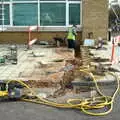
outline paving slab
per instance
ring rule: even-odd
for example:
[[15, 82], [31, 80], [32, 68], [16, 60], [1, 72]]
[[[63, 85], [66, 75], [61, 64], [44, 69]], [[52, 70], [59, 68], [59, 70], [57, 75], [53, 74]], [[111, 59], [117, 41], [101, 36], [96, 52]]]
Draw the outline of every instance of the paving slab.
[[[41, 82], [46, 83], [54, 83], [55, 81], [55, 84], [61, 81], [63, 76], [64, 76], [64, 71], [48, 75], [45, 74], [48, 72], [50, 72], [59, 71], [60, 69], [65, 67], [65, 61], [70, 59], [74, 59], [74, 54], [73, 50], [69, 50], [66, 48], [60, 47], [62, 48], [48, 48], [38, 45], [33, 45], [31, 50], [25, 50], [25, 45], [17, 45], [18, 51], [17, 49], [18, 53], [17, 59], [18, 57], [18, 63], [15, 65], [11, 64], [11, 61], [7, 61], [6, 59], [6, 62], [3, 66], [1, 63], [0, 68], [0, 79], [3, 80], [12, 80], [35, 81], [34, 83], [35, 83], [39, 82], [39, 86]], [[1, 43], [0, 48], [0, 56], [2, 56], [10, 54], [10, 50], [9, 49], [10, 45], [6, 44], [2, 45]], [[42, 53], [45, 56], [34, 56], [34, 54], [32, 53], [34, 53], [37, 55]], [[55, 62], [55, 60], [59, 60], [57, 59], [61, 59], [62, 61]]]

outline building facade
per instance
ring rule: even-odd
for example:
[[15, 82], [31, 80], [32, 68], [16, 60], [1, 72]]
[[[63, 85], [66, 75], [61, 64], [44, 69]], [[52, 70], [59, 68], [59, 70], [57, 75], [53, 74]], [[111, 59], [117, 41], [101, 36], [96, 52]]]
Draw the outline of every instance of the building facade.
[[33, 38], [35, 35], [40, 40], [51, 40], [57, 35], [58, 35], [63, 38], [66, 36], [69, 25], [74, 24], [78, 26], [78, 33], [77, 40], [80, 41], [84, 40], [84, 39], [89, 36], [87, 35], [92, 32], [95, 39], [98, 37], [102, 37], [106, 39], [107, 39], [108, 19], [108, 1], [106, 0], [1, 0], [0, 5], [0, 31], [1, 29], [0, 36], [0, 43], [26, 43], [26, 42], [28, 38], [28, 30], [29, 26], [38, 26], [39, 30], [35, 32], [34, 30], [33, 34]]

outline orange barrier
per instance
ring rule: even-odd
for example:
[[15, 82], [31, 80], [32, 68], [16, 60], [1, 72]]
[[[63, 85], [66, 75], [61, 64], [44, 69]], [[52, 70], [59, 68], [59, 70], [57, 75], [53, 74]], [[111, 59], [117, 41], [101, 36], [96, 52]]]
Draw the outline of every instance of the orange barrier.
[[37, 40], [37, 38], [32, 39], [32, 31], [33, 31], [37, 30], [38, 32], [38, 26], [30, 26], [28, 29], [28, 36], [27, 49], [31, 49], [30, 48]]
[[112, 53], [111, 58], [111, 62], [113, 62], [114, 58], [115, 47], [114, 40], [112, 42]]
[[120, 52], [119, 54], [120, 50], [119, 52], [120, 46], [118, 46], [118, 43], [120, 43], [120, 36], [117, 36], [113, 38], [112, 45], [112, 51], [111, 60], [112, 64], [115, 64], [119, 62]]

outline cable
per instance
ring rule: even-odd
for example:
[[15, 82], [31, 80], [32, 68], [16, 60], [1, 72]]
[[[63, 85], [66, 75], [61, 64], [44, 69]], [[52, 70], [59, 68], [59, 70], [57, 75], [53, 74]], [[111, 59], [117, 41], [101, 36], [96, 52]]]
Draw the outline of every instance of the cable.
[[[86, 108], [83, 107], [81, 108], [83, 112], [90, 115], [99, 116], [106, 115], [110, 113], [112, 111], [113, 107], [113, 103], [116, 95], [119, 89], [119, 81], [115, 74], [111, 73], [108, 73], [114, 76], [116, 78], [117, 82], [117, 88], [115, 92], [112, 97], [106, 96], [102, 93], [101, 92], [99, 88], [95, 79], [94, 78], [93, 74], [91, 74], [92, 77], [94, 81], [98, 92], [104, 97], [105, 97], [106, 102], [105, 103], [101, 103], [101, 105], [106, 106], [106, 105], [110, 105], [110, 109], [108, 111], [101, 113], [96, 113], [90, 112], [84, 109]], [[108, 101], [108, 99], [109, 98], [112, 100]], [[98, 104], [97, 106], [99, 106]]]
[[0, 97], [8, 96], [8, 91], [0, 91]]
[[[82, 110], [85, 114], [97, 116], [107, 115], [108, 114], [112, 111], [113, 107], [113, 104], [117, 93], [119, 89], [119, 81], [117, 77], [114, 73], [107, 73], [110, 74], [115, 77], [115, 78], [117, 81], [117, 88], [114, 94], [112, 95], [114, 96], [107, 96], [103, 94], [100, 90], [96, 81], [92, 73], [90, 73], [85, 70], [80, 70], [80, 72], [83, 72], [88, 75], [91, 76], [95, 84], [97, 91], [101, 96], [99, 97], [89, 98], [83, 99], [85, 100], [79, 99], [68, 99], [65, 104], [53, 102], [54, 101], [50, 101], [47, 99], [45, 99], [39, 96], [26, 84], [20, 80], [9, 80], [7, 83], [7, 87], [9, 83], [15, 81], [13, 82], [17, 82], [24, 86], [28, 89], [29, 89], [32, 94], [37, 98], [35, 99], [28, 99], [23, 97], [23, 98], [20, 99], [27, 102], [32, 102], [34, 103], [47, 105], [59, 108], [73, 108]], [[106, 106], [110, 106], [110, 107], [107, 111], [100, 113], [96, 113], [88, 111], [88, 110], [95, 109], [100, 109], [106, 107]], [[77, 105], [76, 103], [77, 101]]]

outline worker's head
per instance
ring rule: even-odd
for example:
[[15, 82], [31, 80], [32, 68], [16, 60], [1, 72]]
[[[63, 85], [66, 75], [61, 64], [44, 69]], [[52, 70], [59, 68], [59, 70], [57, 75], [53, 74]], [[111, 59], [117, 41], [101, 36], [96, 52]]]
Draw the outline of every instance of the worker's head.
[[101, 41], [102, 39], [102, 37], [98, 37], [98, 40]]
[[72, 23], [70, 26], [69, 24], [69, 27], [73, 27]]
[[75, 24], [73, 24], [73, 27], [77, 28], [77, 25]]

